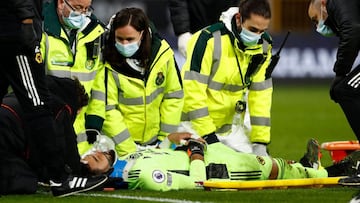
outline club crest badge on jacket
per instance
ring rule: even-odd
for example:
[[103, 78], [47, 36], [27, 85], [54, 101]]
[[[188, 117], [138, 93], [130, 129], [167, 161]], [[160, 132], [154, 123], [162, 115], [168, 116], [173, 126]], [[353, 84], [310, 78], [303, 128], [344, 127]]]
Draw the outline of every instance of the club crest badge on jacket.
[[158, 85], [159, 86], [160, 85], [164, 82], [165, 78], [162, 72], [158, 72], [157, 75], [155, 82], [157, 86]]

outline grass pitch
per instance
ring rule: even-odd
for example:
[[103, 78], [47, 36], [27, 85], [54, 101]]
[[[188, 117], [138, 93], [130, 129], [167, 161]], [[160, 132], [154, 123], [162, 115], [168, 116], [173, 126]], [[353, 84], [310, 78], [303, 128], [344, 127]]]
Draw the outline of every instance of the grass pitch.
[[[356, 139], [351, 130], [339, 106], [330, 100], [329, 95], [329, 90], [330, 80], [318, 81], [318, 80], [287, 83], [280, 80], [274, 79], [274, 87], [272, 117], [272, 141], [269, 147], [270, 154], [274, 157], [281, 157], [293, 160], [298, 160], [304, 154], [306, 147], [306, 143], [309, 138], [316, 138], [320, 143], [325, 142], [343, 140], [352, 140]], [[48, 191], [40, 191], [34, 195], [13, 195], [0, 197], [0, 203], [16, 203], [20, 202], [33, 203], [48, 203], [59, 202], [74, 203], [83, 202], [90, 203], [149, 202], [163, 202], [182, 203], [205, 202], [219, 202], [223, 203], [230, 202], [304, 202], [309, 203], [314, 202], [318, 203], [325, 202], [340, 203], [347, 202], [358, 192], [358, 188], [352, 188], [337, 186], [328, 188], [307, 188], [285, 189], [240, 190], [229, 190], [207, 191], [202, 190], [184, 191], [157, 192], [151, 191], [135, 191], [121, 190], [110, 192], [90, 192], [64, 198], [54, 198]], [[332, 161], [328, 152], [323, 150], [323, 157], [322, 162], [324, 166], [330, 165]]]

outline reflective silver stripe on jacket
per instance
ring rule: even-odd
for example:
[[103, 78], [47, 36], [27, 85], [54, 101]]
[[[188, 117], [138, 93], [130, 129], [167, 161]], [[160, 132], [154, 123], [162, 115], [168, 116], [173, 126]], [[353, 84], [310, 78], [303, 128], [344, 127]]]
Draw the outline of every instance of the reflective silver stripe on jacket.
[[[127, 105], [141, 105], [145, 104], [142, 95], [141, 97], [131, 98], [126, 98], [123, 96], [124, 94], [121, 90], [120, 85], [120, 81], [118, 75], [118, 74], [113, 71], [112, 70], [112, 74], [115, 80], [119, 91], [118, 96], [119, 94], [118, 98], [119, 102], [124, 104]], [[151, 95], [146, 96], [145, 100], [146, 104], [149, 104], [153, 102], [158, 96], [164, 92], [164, 87], [160, 87], [150, 94]], [[169, 96], [176, 96], [176, 98], [183, 96], [182, 90], [178, 92], [174, 92], [173, 95], [171, 94], [167, 95]]]
[[232, 125], [233, 124], [224, 124], [224, 125], [220, 127], [220, 128], [216, 130], [216, 133], [224, 133], [229, 131], [230, 129], [231, 131]]
[[91, 93], [91, 98], [103, 101], [105, 101], [105, 94], [103, 92], [95, 90], [92, 90]]
[[60, 70], [49, 70], [48, 68], [47, 73], [47, 74], [59, 77], [67, 78], [71, 78], [75, 77], [79, 79], [82, 82], [92, 81], [95, 77], [97, 71], [93, 71], [88, 73], [80, 72], [75, 72]]
[[114, 140], [115, 144], [116, 145], [124, 141], [129, 138], [130, 138], [130, 134], [128, 130], [129, 129], [126, 129], [124, 130], [118, 134], [116, 135], [112, 138]]
[[249, 88], [251, 90], [259, 91], [267, 89], [273, 87], [272, 80], [272, 78], [270, 78], [262, 82], [252, 82]]
[[193, 120], [195, 119], [204, 117], [209, 115], [208, 109], [207, 107], [203, 107], [205, 108], [198, 109], [187, 113], [187, 114], [183, 112], [181, 118], [182, 121], [188, 121]]
[[213, 61], [211, 69], [211, 72], [209, 76], [209, 80], [208, 83], [210, 88], [210, 84], [213, 79], [214, 76], [218, 70], [219, 65], [220, 61], [221, 53], [222, 53], [221, 48], [222, 45], [221, 40], [221, 32], [219, 31], [214, 31], [216, 32], [212, 33], [214, 40], [213, 60]]
[[271, 124], [270, 118], [264, 117], [262, 117], [250, 116], [250, 121], [252, 125], [265, 126], [270, 126]]
[[160, 125], [161, 131], [168, 133], [176, 132], [176, 131], [178, 127], [178, 125], [174, 125], [162, 123]]
[[169, 93], [164, 94], [164, 98], [166, 99], [177, 98], [175, 99], [180, 99], [184, 97], [184, 95], [183, 90], [180, 90], [176, 91]]
[[87, 136], [85, 132], [81, 132], [83, 133], [79, 133], [77, 136], [77, 143], [79, 143], [87, 141]]
[[116, 105], [106, 105], [106, 111], [110, 111], [111, 110], [116, 109]]
[[237, 92], [237, 91], [245, 89], [247, 86], [238, 85], [221, 83], [216, 81], [210, 80], [209, 82], [209, 77], [205, 75], [199, 73], [195, 71], [186, 71], [184, 77], [184, 79], [189, 80], [194, 80], [198, 82], [203, 84], [207, 84], [209, 89], [212, 89], [217, 91], [224, 90], [230, 91], [233, 92]]

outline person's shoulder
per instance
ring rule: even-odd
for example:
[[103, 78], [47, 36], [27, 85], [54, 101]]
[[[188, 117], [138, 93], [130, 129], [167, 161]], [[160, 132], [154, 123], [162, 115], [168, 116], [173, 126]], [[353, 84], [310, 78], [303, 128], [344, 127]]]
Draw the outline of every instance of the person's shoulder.
[[220, 22], [213, 24], [206, 27], [202, 29], [203, 32], [211, 34], [217, 31], [221, 31], [222, 32], [226, 30], [225, 24], [221, 22]]
[[105, 33], [106, 29], [107, 29], [105, 24], [101, 21], [94, 15], [93, 14], [89, 17], [90, 19], [90, 21], [86, 27], [82, 31], [83, 34], [86, 35], [87, 35], [94, 32], [94, 31], [99, 34], [101, 35], [101, 34]]

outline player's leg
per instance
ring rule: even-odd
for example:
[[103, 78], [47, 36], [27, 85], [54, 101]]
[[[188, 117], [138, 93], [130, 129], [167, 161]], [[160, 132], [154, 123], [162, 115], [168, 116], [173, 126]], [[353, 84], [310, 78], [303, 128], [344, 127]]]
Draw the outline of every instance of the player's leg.
[[328, 177], [328, 175], [327, 171], [323, 168], [322, 167], [318, 169], [310, 168], [302, 166], [300, 163], [289, 163], [285, 160], [280, 158], [275, 158], [276, 163], [277, 163], [279, 168], [279, 172], [278, 179], [291, 179], [312, 178], [319, 178]]

